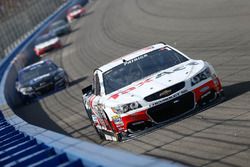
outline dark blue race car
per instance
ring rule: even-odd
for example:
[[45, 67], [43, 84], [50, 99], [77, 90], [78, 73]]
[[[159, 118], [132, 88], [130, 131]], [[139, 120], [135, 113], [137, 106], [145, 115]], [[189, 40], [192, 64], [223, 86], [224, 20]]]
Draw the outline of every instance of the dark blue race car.
[[17, 82], [16, 83], [16, 87], [17, 91], [21, 93], [21, 95], [27, 99], [31, 99], [42, 96], [49, 93], [49, 92], [53, 92], [59, 90], [60, 90], [68, 86], [69, 82], [68, 77], [66, 73], [63, 69], [59, 67], [51, 60], [46, 59], [38, 62], [34, 64], [28, 66], [22, 69], [18, 72]]
[[52, 23], [49, 27], [49, 33], [57, 36], [61, 36], [67, 34], [69, 34], [71, 31], [71, 27], [69, 23], [64, 20], [59, 20], [57, 21]]

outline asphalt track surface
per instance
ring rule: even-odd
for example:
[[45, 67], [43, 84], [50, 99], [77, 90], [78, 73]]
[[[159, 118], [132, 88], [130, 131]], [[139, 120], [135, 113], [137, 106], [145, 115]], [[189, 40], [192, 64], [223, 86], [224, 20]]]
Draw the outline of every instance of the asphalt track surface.
[[[30, 123], [84, 140], [107, 146], [126, 150], [136, 153], [150, 155], [166, 159], [170, 159], [194, 166], [249, 166], [250, 162], [250, 70], [250, 0], [244, 0], [136, 0], [96, 0], [87, 5], [88, 14], [84, 17], [73, 23], [73, 31], [70, 35], [63, 37], [65, 47], [48, 55], [52, 59], [67, 71], [71, 79], [71, 83], [69, 88], [47, 97], [37, 103], [21, 107], [14, 111], [21, 117]], [[226, 96], [225, 101], [204, 111], [196, 113], [189, 117], [171, 123], [144, 135], [123, 143], [109, 142], [100, 140], [91, 126], [83, 109], [81, 101], [81, 89], [92, 81], [90, 75], [94, 69], [114, 59], [146, 46], [159, 42], [164, 41], [182, 51], [194, 59], [201, 59], [206, 60], [214, 66], [223, 83]]]

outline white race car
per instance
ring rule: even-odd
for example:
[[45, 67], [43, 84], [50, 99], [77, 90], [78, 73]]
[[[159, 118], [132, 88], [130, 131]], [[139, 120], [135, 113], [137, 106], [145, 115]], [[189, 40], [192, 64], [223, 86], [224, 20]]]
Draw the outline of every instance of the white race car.
[[45, 53], [50, 51], [54, 49], [58, 49], [62, 47], [62, 45], [59, 37], [55, 36], [55, 34], [47, 34], [43, 35], [37, 38], [35, 43], [34, 50], [37, 56], [42, 57]]
[[214, 68], [207, 62], [200, 60], [195, 60], [191, 59], [181, 52], [174, 48], [163, 43], [159, 43], [134, 52], [109, 63], [95, 70], [93, 74], [93, 84], [83, 89], [82, 88], [83, 98], [83, 102], [84, 108], [95, 129], [100, 137], [107, 140], [120, 141], [148, 128], [177, 118], [190, 111], [192, 111], [199, 106], [205, 106], [220, 98], [223, 93], [221, 83], [215, 72]]
[[78, 5], [75, 5], [68, 10], [67, 13], [67, 17], [66, 15], [68, 22], [71, 22], [75, 19], [79, 18], [87, 13], [86, 12], [86, 11], [84, 7], [83, 8], [80, 4], [76, 4]]

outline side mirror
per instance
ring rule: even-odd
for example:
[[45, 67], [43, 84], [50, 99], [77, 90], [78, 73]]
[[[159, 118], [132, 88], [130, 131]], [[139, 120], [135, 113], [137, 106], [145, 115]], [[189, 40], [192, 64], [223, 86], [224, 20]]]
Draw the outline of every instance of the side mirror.
[[92, 85], [90, 85], [82, 89], [82, 93], [83, 95], [86, 94], [92, 93]]

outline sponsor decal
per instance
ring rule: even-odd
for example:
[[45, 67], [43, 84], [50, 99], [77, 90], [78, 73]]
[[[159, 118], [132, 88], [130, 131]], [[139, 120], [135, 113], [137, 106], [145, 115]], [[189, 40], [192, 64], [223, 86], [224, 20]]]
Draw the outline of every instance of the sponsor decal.
[[170, 72], [164, 71], [164, 72], [157, 74], [156, 79], [157, 79], [167, 74], [170, 74], [174, 72]]
[[139, 121], [137, 122], [133, 122], [132, 125], [134, 126], [139, 125], [144, 123], [144, 121]]
[[116, 116], [112, 116], [112, 119], [116, 125], [123, 126], [124, 125], [122, 120], [120, 116], [118, 115], [114, 115]]
[[125, 66], [132, 63], [142, 59], [148, 56], [149, 55], [146, 54], [139, 56], [135, 58], [124, 62], [124, 64]]
[[140, 87], [147, 83], [151, 83], [149, 82], [153, 81], [152, 78], [149, 78], [141, 82], [134, 86], [120, 92], [113, 94], [109, 99], [111, 98], [116, 99], [121, 95], [126, 94], [134, 90], [138, 87]]
[[209, 86], [206, 86], [200, 89], [201, 94], [202, 93], [207, 92], [205, 91], [209, 90]]
[[177, 93], [173, 95], [161, 100], [150, 105], [149, 106], [150, 108], [161, 104], [173, 99], [181, 95], [181, 93]]

